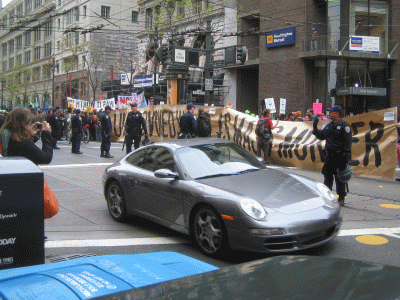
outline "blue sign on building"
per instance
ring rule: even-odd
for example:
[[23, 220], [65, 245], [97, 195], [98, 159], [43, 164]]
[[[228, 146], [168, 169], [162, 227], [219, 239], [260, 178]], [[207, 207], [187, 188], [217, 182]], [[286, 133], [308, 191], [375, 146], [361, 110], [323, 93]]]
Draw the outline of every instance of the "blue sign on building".
[[269, 48], [295, 44], [295, 27], [291, 27], [289, 28], [288, 28], [272, 31], [267, 34], [266, 39], [266, 48]]
[[153, 75], [144, 75], [146, 76], [136, 77], [134, 78], [133, 82], [133, 86], [134, 88], [138, 88], [151, 87], [153, 84]]

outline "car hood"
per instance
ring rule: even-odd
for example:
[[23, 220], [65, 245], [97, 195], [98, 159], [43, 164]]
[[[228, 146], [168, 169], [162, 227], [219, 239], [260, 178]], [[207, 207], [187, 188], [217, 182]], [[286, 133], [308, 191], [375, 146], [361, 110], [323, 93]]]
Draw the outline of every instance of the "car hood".
[[285, 214], [297, 213], [317, 208], [327, 204], [319, 195], [317, 191], [297, 179], [286, 173], [276, 170], [267, 168], [259, 171], [237, 175], [217, 177], [197, 180], [203, 184], [255, 200], [265, 207], [270, 208]]
[[219, 270], [161, 283], [147, 287], [132, 290], [119, 295], [119, 299], [126, 298], [159, 300], [164, 299], [172, 300], [177, 299], [241, 299], [245, 300], [274, 299], [376, 299], [384, 300], [389, 299], [398, 299], [400, 294], [398, 286], [400, 279], [400, 268], [391, 266], [339, 258], [302, 256], [279, 256], [257, 260], [223, 268]]

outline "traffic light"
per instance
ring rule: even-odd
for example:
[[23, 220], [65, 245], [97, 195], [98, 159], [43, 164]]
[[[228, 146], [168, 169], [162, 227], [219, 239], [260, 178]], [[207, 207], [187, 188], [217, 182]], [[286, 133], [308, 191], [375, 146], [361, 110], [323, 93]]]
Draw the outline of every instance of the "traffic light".
[[240, 46], [236, 48], [236, 60], [242, 62], [243, 64], [246, 60], [247, 58], [247, 48], [244, 46]]
[[162, 62], [165, 62], [168, 58], [168, 54], [169, 50], [168, 46], [162, 46], [158, 48], [155, 53], [156, 57]]

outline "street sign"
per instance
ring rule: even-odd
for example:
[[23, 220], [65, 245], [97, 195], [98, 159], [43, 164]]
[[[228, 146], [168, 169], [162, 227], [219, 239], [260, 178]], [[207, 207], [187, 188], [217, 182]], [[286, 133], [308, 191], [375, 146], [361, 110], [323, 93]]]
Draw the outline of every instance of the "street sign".
[[212, 91], [213, 89], [213, 79], [205, 79], [205, 90], [208, 91]]
[[186, 63], [186, 50], [184, 49], [175, 49], [175, 62], [182, 63]]
[[196, 90], [191, 93], [194, 95], [205, 95], [205, 92], [201, 90]]

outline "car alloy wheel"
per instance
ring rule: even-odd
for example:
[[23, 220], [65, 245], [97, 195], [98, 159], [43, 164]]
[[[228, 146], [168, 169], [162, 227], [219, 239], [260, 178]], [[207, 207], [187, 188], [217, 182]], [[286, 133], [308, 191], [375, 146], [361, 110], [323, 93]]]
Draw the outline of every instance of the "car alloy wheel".
[[124, 195], [121, 187], [120, 184], [115, 181], [112, 181], [109, 185], [108, 183], [107, 192], [107, 203], [109, 212], [113, 219], [120, 222], [124, 220], [126, 216], [126, 207]]
[[193, 234], [195, 238], [197, 245], [200, 247], [201, 251], [208, 255], [216, 255], [220, 254], [224, 250], [226, 242], [226, 237], [223, 223], [217, 212], [212, 208], [207, 206], [203, 206], [198, 209], [195, 214], [193, 226]]

